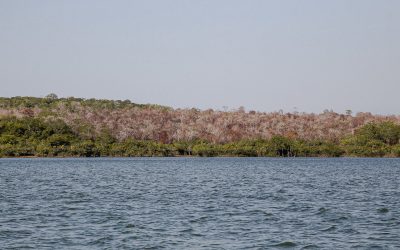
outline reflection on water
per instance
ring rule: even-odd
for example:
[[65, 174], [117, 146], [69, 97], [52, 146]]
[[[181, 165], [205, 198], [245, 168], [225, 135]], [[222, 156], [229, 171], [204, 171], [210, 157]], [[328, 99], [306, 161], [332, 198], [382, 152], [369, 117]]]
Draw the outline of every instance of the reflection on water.
[[113, 248], [132, 249], [261, 249], [278, 248], [301, 249], [338, 249], [342, 248], [400, 249], [400, 159], [309, 159], [241, 158], [157, 158], [103, 159], [0, 159], [0, 244], [2, 249], [14, 248], [53, 249], [67, 248], [72, 249], [108, 249]]

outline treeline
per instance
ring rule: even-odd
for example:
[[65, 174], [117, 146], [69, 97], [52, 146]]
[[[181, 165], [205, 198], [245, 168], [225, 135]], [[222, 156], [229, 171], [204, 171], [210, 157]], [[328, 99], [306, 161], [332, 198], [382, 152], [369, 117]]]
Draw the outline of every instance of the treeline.
[[309, 140], [293, 137], [275, 135], [267, 139], [262, 138], [246, 139], [224, 143], [217, 143], [201, 139], [186, 141], [175, 141], [168, 143], [152, 140], [140, 140], [129, 138], [118, 140], [109, 129], [105, 127], [95, 136], [77, 132], [60, 118], [50, 118], [22, 116], [18, 118], [14, 116], [1, 116], [0, 121], [0, 157], [27, 157], [31, 156], [44, 157], [67, 157], [138, 156], [259, 156], [282, 157], [307, 157], [311, 156], [326, 157], [354, 156], [371, 157], [400, 157], [400, 125], [390, 121], [375, 123], [369, 123], [356, 130], [353, 134], [346, 136], [339, 140], [326, 140], [319, 139]]
[[83, 106], [92, 108], [113, 109], [122, 109], [140, 107], [140, 108], [149, 107], [163, 107], [163, 106], [147, 104], [139, 104], [133, 103], [129, 100], [118, 100], [96, 99], [93, 98], [89, 99], [72, 97], [64, 98], [60, 98], [55, 94], [52, 93], [43, 98], [33, 97], [22, 97], [20, 96], [8, 98], [6, 97], [0, 97], [0, 108], [7, 109], [15, 109], [13, 108], [21, 109], [28, 108], [50, 109], [54, 109], [61, 105], [70, 105], [74, 103], [79, 103]]
[[80, 138], [96, 141], [106, 132], [119, 143], [130, 140], [139, 141], [152, 141], [164, 144], [170, 145], [180, 141], [191, 142], [207, 142], [212, 145], [224, 145], [246, 141], [264, 141], [269, 141], [274, 137], [284, 137], [296, 141], [301, 144], [309, 143], [313, 145], [323, 142], [332, 142], [337, 145], [345, 136], [353, 134], [361, 127], [370, 123], [378, 123], [390, 121], [396, 124], [400, 123], [400, 116], [382, 116], [369, 113], [358, 113], [353, 115], [351, 111], [341, 114], [327, 110], [319, 114], [294, 112], [289, 114], [281, 111], [267, 113], [254, 111], [247, 111], [243, 108], [227, 111], [216, 110], [183, 109], [175, 109], [163, 106], [146, 104], [137, 104], [127, 100], [106, 100], [77, 98], [73, 97], [59, 98], [53, 93], [43, 98], [25, 97], [0, 98], [0, 117], [15, 116], [21, 118], [38, 118], [44, 121], [60, 120], [67, 124], [71, 131]]

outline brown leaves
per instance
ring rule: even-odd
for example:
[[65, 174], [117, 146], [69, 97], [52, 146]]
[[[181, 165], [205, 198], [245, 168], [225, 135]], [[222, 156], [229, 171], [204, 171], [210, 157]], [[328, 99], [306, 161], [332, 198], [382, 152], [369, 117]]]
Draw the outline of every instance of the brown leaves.
[[223, 143], [247, 139], [253, 139], [257, 138], [268, 139], [273, 135], [280, 135], [295, 139], [304, 139], [308, 140], [321, 139], [336, 141], [352, 133], [359, 127], [371, 121], [379, 122], [389, 120], [400, 123], [400, 116], [381, 116], [368, 113], [359, 113], [355, 116], [340, 114], [330, 111], [319, 114], [273, 112], [269, 113], [264, 113], [252, 111], [246, 112], [243, 108], [236, 111], [218, 111], [210, 109], [203, 111], [196, 109], [179, 109], [163, 108], [158, 106], [134, 107], [129, 106], [108, 108], [96, 108], [74, 100], [59, 105], [48, 110], [42, 110], [37, 107], [19, 109], [3, 108], [0, 113], [7, 114], [14, 113], [18, 116], [37, 116], [40, 112], [61, 118], [78, 133], [83, 124], [89, 128], [85, 133], [90, 132], [94, 138], [98, 136], [103, 129], [107, 129], [113, 136], [119, 140], [130, 138], [141, 140], [152, 140], [167, 143], [178, 141], [189, 141], [197, 139], [205, 140], [215, 143]]

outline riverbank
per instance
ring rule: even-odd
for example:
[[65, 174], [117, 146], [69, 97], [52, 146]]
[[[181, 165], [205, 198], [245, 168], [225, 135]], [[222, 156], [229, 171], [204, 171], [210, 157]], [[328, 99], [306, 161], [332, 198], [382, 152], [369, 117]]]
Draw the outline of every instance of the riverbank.
[[0, 157], [149, 157], [153, 156], [174, 157], [188, 156], [211, 157], [221, 156], [238, 157], [400, 157], [400, 126], [395, 116], [361, 116], [341, 115], [330, 111], [318, 115], [306, 114], [261, 113], [240, 111], [226, 112], [172, 109], [155, 105], [142, 105], [124, 101], [69, 98], [65, 99], [53, 96], [45, 98], [22, 97], [0, 98]]
[[0, 157], [149, 157], [153, 156], [162, 157], [180, 157], [184, 156], [213, 157], [219, 156], [234, 157], [357, 157], [400, 157], [400, 146], [398, 142], [400, 137], [400, 126], [390, 122], [368, 124], [362, 127], [353, 135], [347, 136], [340, 140], [307, 140], [277, 135], [273, 136], [269, 139], [249, 139], [219, 144], [199, 139], [188, 141], [178, 141], [167, 143], [149, 140], [138, 140], [131, 138], [120, 140], [105, 132], [96, 137], [90, 137], [76, 133], [67, 124], [60, 120], [48, 121], [37, 118], [2, 117], [0, 121], [1, 132], [0, 137]]

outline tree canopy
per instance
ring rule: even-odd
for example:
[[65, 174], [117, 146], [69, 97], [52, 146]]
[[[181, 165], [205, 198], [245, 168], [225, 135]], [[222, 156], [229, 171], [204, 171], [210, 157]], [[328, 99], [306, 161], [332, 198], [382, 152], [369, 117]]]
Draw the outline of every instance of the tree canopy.
[[375, 116], [369, 113], [362, 113], [352, 116], [350, 112], [339, 114], [329, 111], [319, 114], [273, 112], [265, 113], [252, 111], [246, 112], [244, 108], [232, 111], [222, 111], [191, 109], [174, 109], [158, 105], [136, 104], [128, 100], [106, 100], [73, 98], [59, 98], [53, 93], [44, 98], [24, 97], [0, 98], [0, 156], [213, 156], [271, 156], [288, 157], [313, 156], [400, 156], [400, 118], [395, 116]]

